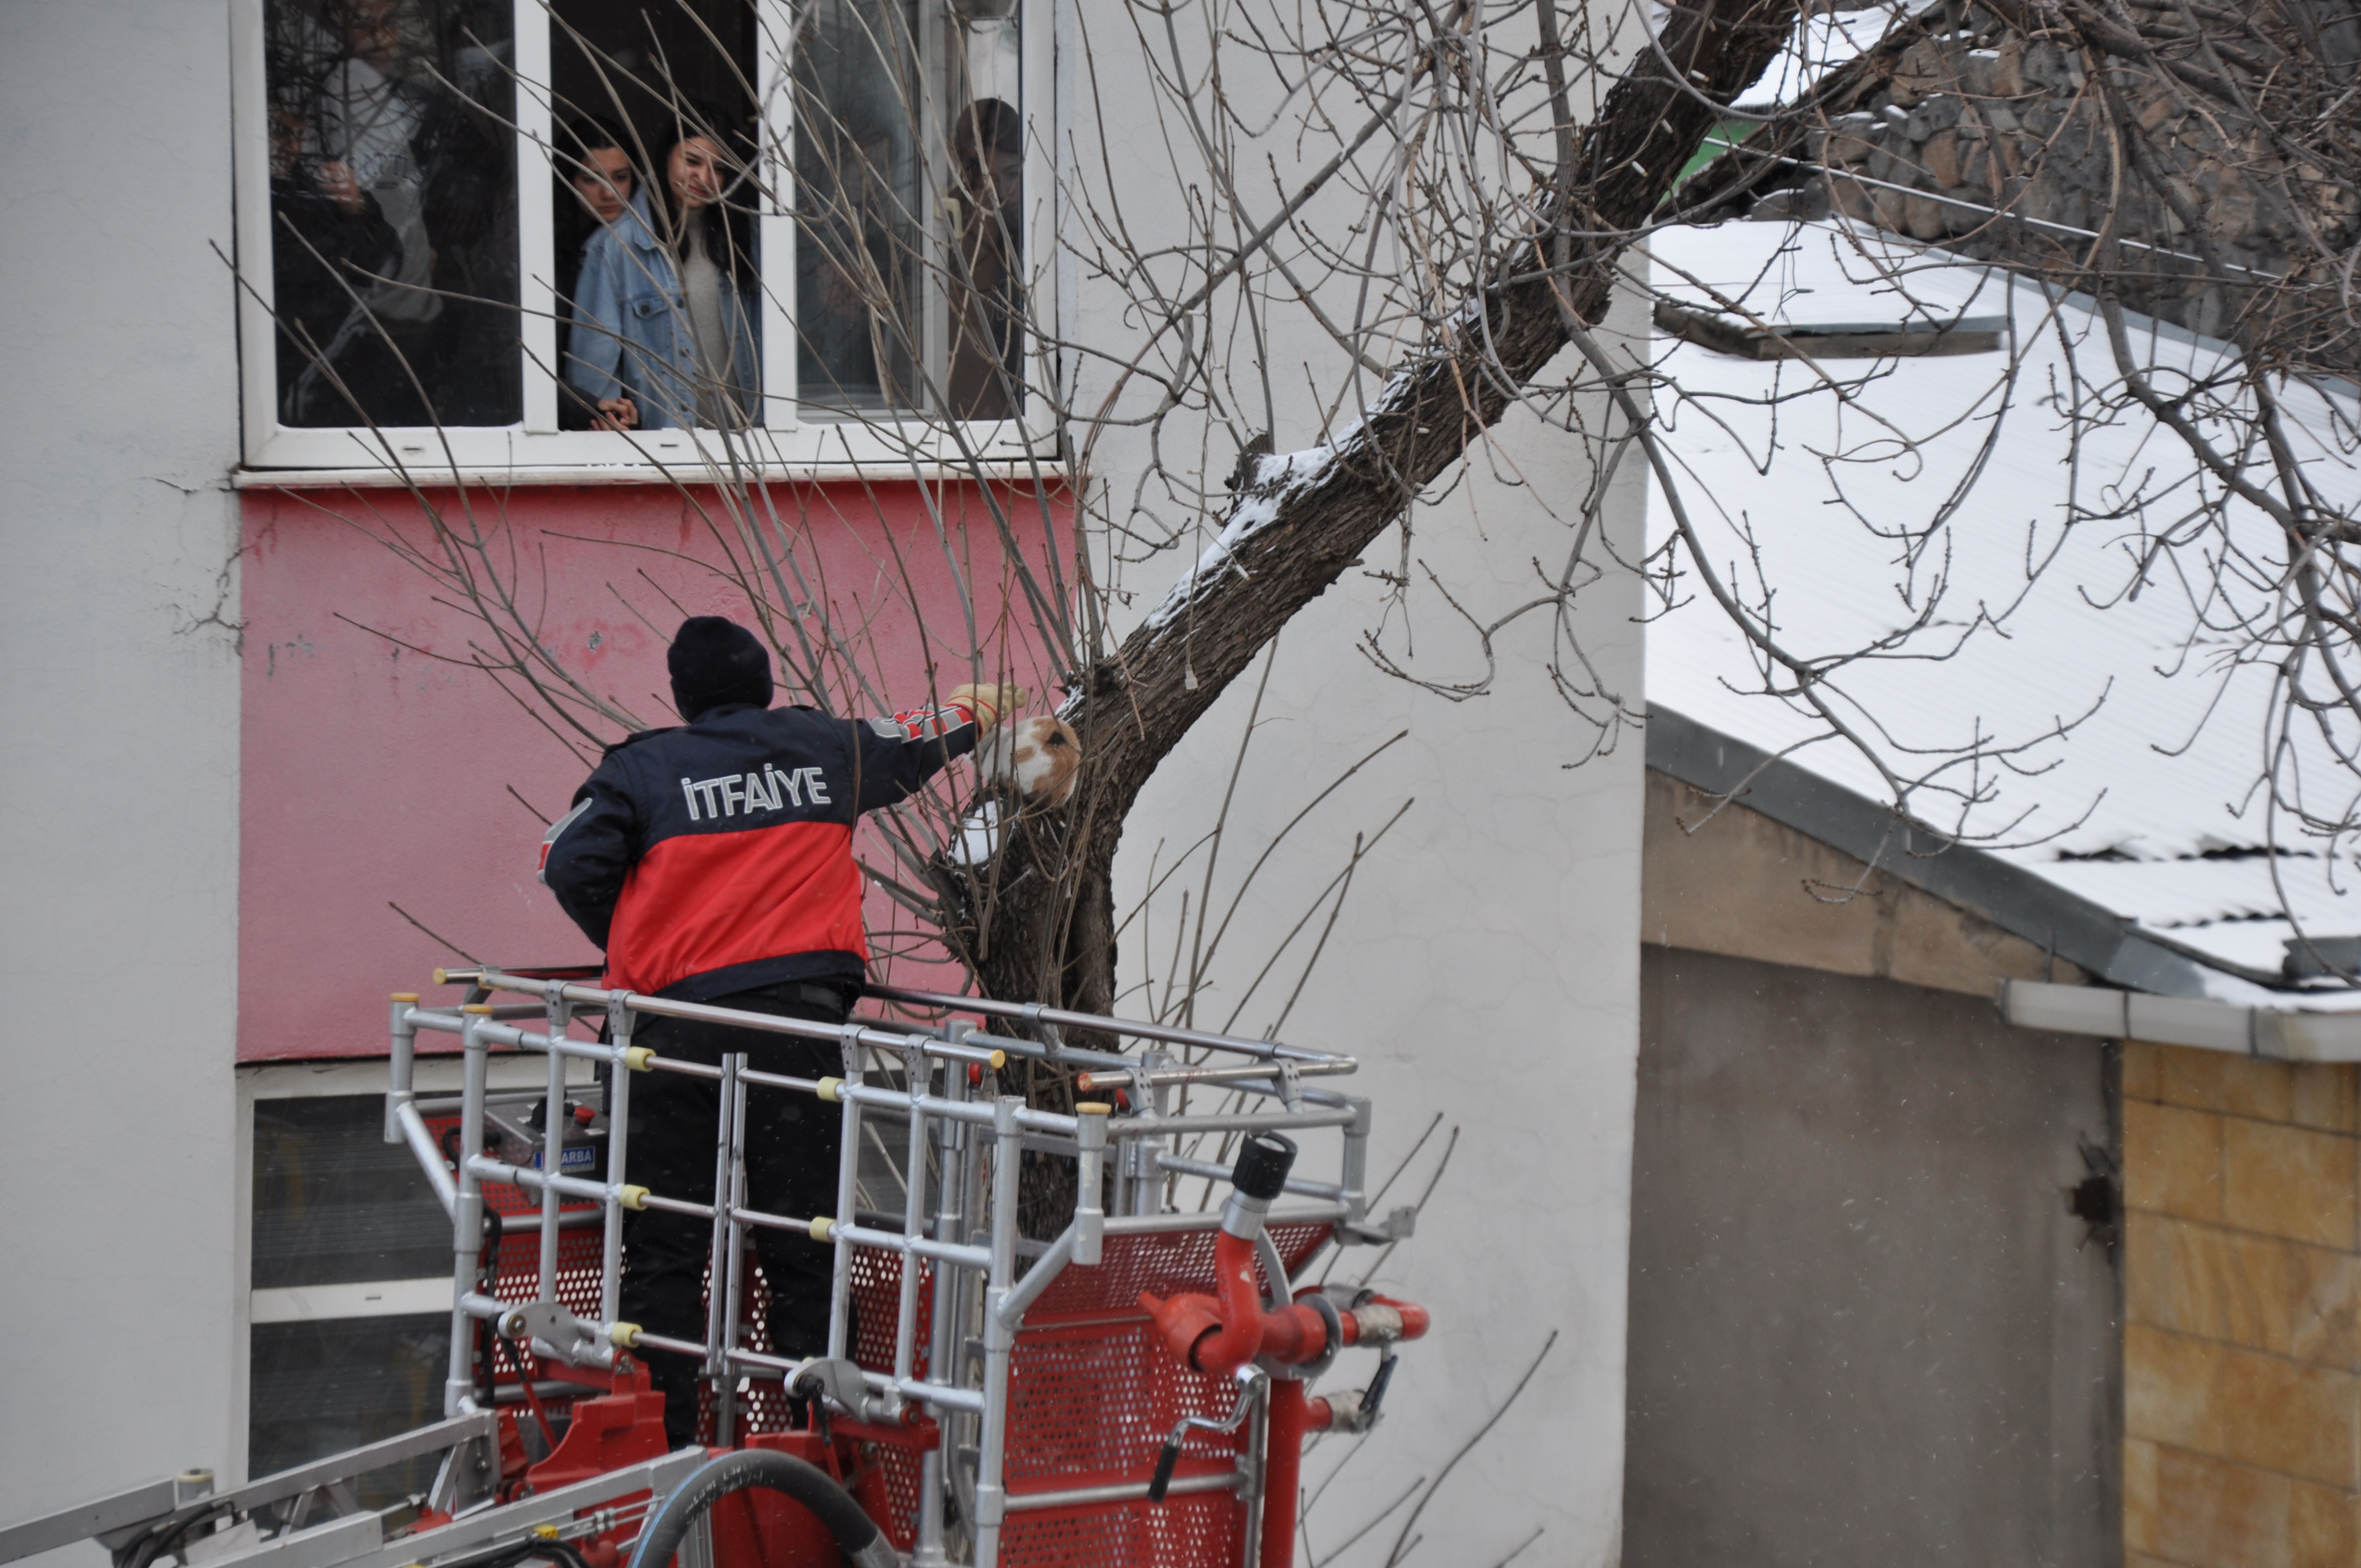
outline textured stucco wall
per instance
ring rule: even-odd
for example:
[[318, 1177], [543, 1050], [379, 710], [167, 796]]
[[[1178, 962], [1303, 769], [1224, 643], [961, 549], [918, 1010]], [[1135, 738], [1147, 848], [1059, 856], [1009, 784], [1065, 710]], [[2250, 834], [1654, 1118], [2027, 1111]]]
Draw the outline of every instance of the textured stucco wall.
[[233, 1021], [237, 830], [236, 506], [223, 483], [238, 448], [236, 350], [230, 277], [207, 243], [231, 244], [227, 5], [102, 3], [0, 7], [0, 522], [7, 540], [0, 588], [0, 963], [11, 997], [0, 1108], [0, 1184], [11, 1196], [0, 1275], [1, 1519], [194, 1465], [231, 1465], [234, 1168]]
[[[1237, 683], [1150, 784], [1126, 828], [1117, 886], [1123, 911], [1230, 806], [1208, 930], [1236, 904], [1197, 1020], [1255, 1034], [1284, 1014], [1283, 1039], [1359, 1057], [1353, 1091], [1377, 1098], [1372, 1179], [1403, 1171], [1381, 1207], [1427, 1197], [1415, 1238], [1387, 1255], [1346, 1251], [1334, 1278], [1375, 1277], [1434, 1310], [1433, 1335], [1403, 1352], [1382, 1428], [1364, 1442], [1326, 1440], [1304, 1462], [1312, 1506], [1298, 1560], [1317, 1561], [1440, 1472], [1539, 1363], [1515, 1406], [1439, 1488], [1411, 1533], [1429, 1538], [1414, 1561], [1493, 1563], [1535, 1534], [1533, 1560], [1587, 1567], [1618, 1560], [1624, 1283], [1636, 992], [1641, 749], [1636, 742], [1569, 771], [1565, 731], [1534, 717], [1553, 701], [1533, 664], [1510, 662], [1499, 692], [1457, 705], [1384, 676], [1354, 652], [1368, 598], [1341, 591], [1312, 606], [1281, 637], [1250, 746], [1230, 787], [1260, 667]], [[1486, 512], [1491, 557], [1472, 536], [1433, 521], [1426, 547], [1476, 596], [1522, 591], [1505, 578], [1554, 525], [1510, 503]], [[1204, 870], [1198, 859], [1122, 937], [1125, 983], [1190, 962]], [[1587, 605], [1600, 667], [1637, 690], [1638, 632], [1599, 624], [1638, 608], [1636, 585]], [[1360, 757], [1400, 730], [1408, 733], [1296, 827], [1247, 888], [1244, 873], [1282, 828]], [[1406, 1509], [1397, 1509], [1337, 1560], [1378, 1564], [1395, 1549]], [[1341, 902], [1332, 882], [1406, 802], [1409, 810], [1358, 862]], [[1369, 1358], [1347, 1355], [1324, 1386], [1361, 1387]], [[1530, 445], [1519, 458], [1558, 481], [1577, 477]]]
[[2113, 1143], [2103, 1044], [2009, 1028], [1983, 1000], [1880, 980], [1652, 946], [1645, 949], [1633, 1201], [1630, 1439], [1625, 1555], [1627, 1568], [1883, 1568], [1891, 1563], [2092, 1565], [2115, 1557], [2118, 1291], [2110, 1251], [2068, 1210], [2067, 1196], [2091, 1173], [2081, 1151]]
[[[1433, 1309], [1434, 1333], [1407, 1350], [1388, 1394], [1388, 1420], [1367, 1440], [1324, 1440], [1304, 1461], [1309, 1508], [1298, 1561], [1375, 1565], [1422, 1535], [1413, 1561], [1496, 1563], [1525, 1543], [1531, 1560], [1592, 1568], [1620, 1555], [1625, 1272], [1636, 995], [1642, 749], [1634, 731], [1608, 754], [1582, 761], [1590, 735], [1547, 686], [1548, 629], [1536, 618], [1502, 634], [1499, 684], [1484, 697], [1458, 703], [1379, 673], [1356, 645], [1381, 615], [1378, 585], [1354, 572], [1282, 632], [1257, 711], [1261, 661], [1228, 691], [1150, 782], [1126, 828], [1116, 875], [1126, 1012], [1164, 1000], [1169, 974], [1207, 955], [1199, 1024], [1256, 1035], [1283, 1019], [1281, 1038], [1359, 1057], [1353, 1091], [1377, 1099], [1372, 1181], [1400, 1172], [1380, 1207], [1427, 1198], [1416, 1238], [1387, 1254], [1348, 1250], [1333, 1278], [1374, 1277]], [[1419, 516], [1418, 553], [1478, 615], [1529, 598], [1531, 557], [1562, 559], [1570, 527], [1556, 504], [1591, 482], [1587, 454], [1566, 437], [1516, 425], [1455, 495]], [[1603, 686], [1637, 700], [1642, 656], [1638, 580], [1613, 571], [1583, 596], [1575, 621]], [[1620, 480], [1605, 524], [1609, 550], [1636, 559], [1640, 497]], [[1470, 650], [1428, 621], [1420, 644], [1464, 673]], [[1324, 1386], [1362, 1387], [1371, 1358], [1345, 1356]], [[1208, 880], [1202, 844], [1227, 801], [1219, 862]], [[1445, 1472], [1531, 1371], [1532, 1380], [1480, 1443]], [[1198, 852], [1138, 916], [1137, 902], [1194, 845]], [[1346, 772], [1398, 732], [1404, 737], [1345, 781]], [[1523, 488], [1485, 475], [1518, 473]]]
[[[1258, 659], [1173, 751], [1127, 822], [1116, 872], [1124, 1009], [1172, 1005], [1171, 977], [1204, 969], [1197, 1022], [1355, 1052], [1378, 1108], [1372, 1179], [1400, 1172], [1384, 1203], [1427, 1201], [1416, 1238], [1384, 1255], [1347, 1252], [1332, 1278], [1388, 1281], [1434, 1309], [1434, 1333], [1404, 1354], [1380, 1428], [1363, 1442], [1324, 1440], [1306, 1459], [1302, 1562], [1611, 1564], [1620, 1556], [1625, 1275], [1637, 992], [1642, 737], [1612, 718], [1642, 704], [1641, 593], [1642, 464], [1623, 461], [1587, 537], [1583, 513], [1609, 414], [1587, 396], [1568, 430], [1515, 415], [1423, 504], [1282, 631], [1257, 710]], [[1076, 72], [1073, 165], [1092, 193], [1085, 218], [1119, 214], [1126, 241], [1154, 257], [1202, 253], [1188, 224], [1232, 199], [1183, 156], [1182, 112], [1159, 95], [1169, 79], [1201, 83], [1199, 111], [1228, 129], [1246, 211], [1265, 215], [1335, 148], [1296, 128], [1323, 112], [1252, 59], [1253, 37], [1294, 37], [1304, 23], [1291, 8], [1249, 0], [1223, 27], [1238, 44], [1217, 78], [1202, 71], [1208, 29], [1184, 25], [1136, 44], [1129, 25], [1082, 5], [1060, 45], [1093, 49]], [[1160, 422], [1100, 434], [1093, 498], [1124, 531], [1123, 563], [1099, 562], [1099, 578], [1124, 590], [1121, 632], [1156, 603], [1224, 523], [1221, 483], [1245, 439], [1268, 425], [1276, 453], [1303, 450], [1351, 422], [1382, 378], [1356, 369], [1290, 291], [1317, 286], [1329, 321], [1384, 318], [1350, 279], [1267, 287], [1257, 318], [1212, 331], [1224, 359], [1214, 411], [1187, 400]], [[1145, 321], [1085, 259], [1068, 334], [1093, 346], [1080, 375], [1082, 407], [1095, 407], [1142, 341]], [[1386, 674], [1361, 647], [1367, 632], [1423, 681], [1482, 684], [1491, 666], [1474, 630], [1530, 603], [1583, 539], [1586, 583], [1562, 628], [1533, 613], [1499, 631], [1497, 680], [1467, 701]], [[1367, 231], [1360, 181], [1327, 182], [1301, 220], [1330, 239]], [[1610, 56], [1639, 36], [1603, 10], [1589, 16]], [[1609, 355], [1646, 330], [1642, 313], [1625, 311], [1608, 323]], [[1128, 381], [1123, 414], [1148, 412], [1160, 382]], [[1333, 1387], [1360, 1387], [1371, 1358], [1356, 1354], [1329, 1375]], [[1561, 387], [1585, 370], [1571, 352], [1535, 380]], [[1168, 338], [1146, 360], [1160, 375], [1180, 341]], [[1422, 265], [1387, 241], [1380, 268]], [[1143, 558], [1142, 543], [1170, 528], [1173, 546]], [[1210, 878], [1206, 834], [1224, 825]], [[1550, 684], [1554, 658], [1580, 698]], [[1403, 353], [1380, 332], [1367, 352]], [[1380, 575], [1408, 577], [1395, 600]]]

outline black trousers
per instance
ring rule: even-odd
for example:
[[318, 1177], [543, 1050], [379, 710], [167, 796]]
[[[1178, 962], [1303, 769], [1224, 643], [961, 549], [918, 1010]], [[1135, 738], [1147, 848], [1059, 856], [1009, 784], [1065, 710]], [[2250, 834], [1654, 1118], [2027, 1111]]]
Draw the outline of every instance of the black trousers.
[[[750, 1208], [804, 1219], [835, 1212], [842, 1127], [837, 1111], [810, 1095], [759, 1087], [749, 1091], [744, 1144]], [[664, 1196], [709, 1202], [716, 1174], [719, 1087], [714, 1080], [660, 1071], [633, 1076], [625, 1179]], [[654, 1333], [702, 1343], [708, 1323], [703, 1291], [713, 1228], [703, 1218], [639, 1210], [625, 1214], [621, 1315]], [[826, 1349], [833, 1251], [801, 1235], [765, 1227], [753, 1230], [753, 1245], [770, 1291], [768, 1327], [774, 1354], [803, 1357]], [[840, 1046], [686, 1020], [647, 1018], [641, 1022], [632, 1038], [664, 1058], [718, 1065], [724, 1053], [744, 1053], [754, 1070], [809, 1079], [842, 1075]], [[837, 1024], [849, 1013], [851, 992], [826, 983], [791, 982], [715, 999], [714, 1005]], [[656, 1387], [664, 1394], [666, 1435], [675, 1448], [696, 1438], [700, 1365], [686, 1356], [653, 1350], [644, 1356]]]

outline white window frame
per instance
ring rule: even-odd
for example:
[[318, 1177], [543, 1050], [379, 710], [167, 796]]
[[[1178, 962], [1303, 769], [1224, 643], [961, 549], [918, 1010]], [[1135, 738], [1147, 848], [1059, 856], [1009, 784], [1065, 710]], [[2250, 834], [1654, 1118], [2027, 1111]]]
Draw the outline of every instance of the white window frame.
[[[240, 486], [324, 482], [431, 485], [467, 477], [530, 482], [697, 482], [703, 477], [699, 451], [719, 454], [714, 433], [671, 430], [627, 433], [559, 431], [556, 382], [541, 368], [556, 366], [550, 103], [526, 88], [519, 91], [517, 168], [524, 347], [523, 419], [514, 425], [434, 428], [291, 428], [278, 423], [272, 284], [264, 0], [232, 0], [233, 110], [244, 467]], [[796, 385], [794, 220], [788, 212], [772, 210], [759, 218], [764, 268], [763, 430], [754, 436], [763, 477], [1027, 477], [1056, 472], [1054, 414], [1037, 395], [1020, 418], [961, 423], [955, 434], [938, 421], [802, 416], [787, 389]], [[1059, 0], [1019, 0], [1022, 107], [1026, 126], [1024, 247], [1036, 319], [1060, 321], [1071, 270], [1055, 263], [1057, 182], [1050, 121], [1063, 97], [1056, 73]], [[784, 117], [787, 95], [777, 84], [785, 61], [767, 40], [792, 38], [793, 0], [758, 0], [761, 87], [767, 114]], [[542, 0], [514, 0], [516, 68], [524, 83], [547, 80], [551, 18]], [[1045, 386], [1042, 343], [1027, 341], [1032, 380]], [[939, 38], [947, 0], [918, 0]], [[793, 170], [774, 166], [774, 190], [790, 192]], [[776, 150], [785, 147], [777, 124], [766, 138]], [[932, 119], [936, 92], [930, 83], [926, 101]]]
[[[247, 1473], [251, 1437], [252, 1330], [257, 1323], [359, 1320], [434, 1311], [448, 1314], [454, 1305], [454, 1282], [450, 1273], [415, 1278], [302, 1288], [255, 1289], [251, 1284], [254, 1210], [255, 1114], [258, 1102], [285, 1099], [384, 1094], [389, 1084], [389, 1058], [377, 1056], [334, 1063], [255, 1064], [237, 1069], [235, 1276], [229, 1471], [225, 1486], [235, 1486], [253, 1478]], [[547, 1063], [538, 1056], [494, 1055], [488, 1060], [488, 1086], [494, 1091], [542, 1090], [547, 1086]], [[420, 1093], [456, 1094], [461, 1091], [463, 1062], [456, 1055], [418, 1057], [413, 1067], [414, 1086]], [[593, 1080], [593, 1064], [568, 1059], [568, 1085], [587, 1085]]]

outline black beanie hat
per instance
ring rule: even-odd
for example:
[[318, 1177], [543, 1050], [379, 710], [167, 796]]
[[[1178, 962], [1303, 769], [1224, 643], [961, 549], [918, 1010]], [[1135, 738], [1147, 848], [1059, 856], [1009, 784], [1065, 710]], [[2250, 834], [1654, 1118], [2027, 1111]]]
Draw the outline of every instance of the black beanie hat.
[[771, 661], [767, 649], [746, 629], [723, 617], [697, 616], [685, 620], [667, 652], [667, 663], [675, 707], [685, 722], [694, 722], [702, 713], [724, 704], [743, 703], [767, 708], [774, 694]]

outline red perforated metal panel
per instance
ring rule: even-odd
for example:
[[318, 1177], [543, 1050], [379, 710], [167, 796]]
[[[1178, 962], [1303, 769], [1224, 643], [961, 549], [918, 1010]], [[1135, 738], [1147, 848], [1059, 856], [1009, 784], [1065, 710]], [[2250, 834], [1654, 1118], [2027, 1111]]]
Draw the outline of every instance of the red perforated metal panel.
[[[1143, 1290], [1165, 1297], [1180, 1291], [1210, 1292], [1213, 1288], [1213, 1228], [1191, 1231], [1111, 1236], [1104, 1241], [1102, 1264], [1095, 1268], [1068, 1267], [1045, 1291], [1027, 1315], [1030, 1324], [1076, 1313], [1111, 1310], [1137, 1312], [1137, 1298]], [[1268, 1234], [1291, 1274], [1327, 1240], [1332, 1227], [1325, 1223], [1274, 1224]]]
[[[1227, 1416], [1236, 1386], [1181, 1367], [1156, 1337], [1137, 1296], [1213, 1290], [1213, 1231], [1205, 1230], [1107, 1237], [1098, 1267], [1068, 1266], [1027, 1311], [1012, 1356], [1005, 1483], [1012, 1497], [1148, 1480], [1164, 1438], [1184, 1415]], [[1011, 1510], [1002, 1535], [1005, 1568], [1237, 1568], [1246, 1560], [1246, 1506], [1234, 1491], [1180, 1494], [1155, 1507], [1141, 1501]], [[853, 1357], [868, 1369], [891, 1371], [903, 1259], [892, 1253], [855, 1249]], [[537, 1295], [539, 1236], [536, 1198], [513, 1185], [486, 1184], [485, 1203], [505, 1219], [493, 1291], [503, 1300], [528, 1301]], [[916, 1539], [920, 1461], [913, 1451], [873, 1444], [862, 1457], [881, 1473], [886, 1516], [878, 1521], [897, 1550], [909, 1552]], [[562, 1234], [555, 1295], [569, 1310], [588, 1318], [598, 1314], [602, 1232], [595, 1225]], [[768, 1380], [750, 1384], [741, 1408], [741, 1434], [787, 1430], [791, 1419], [781, 1385]], [[1228, 1474], [1239, 1439], [1198, 1431], [1184, 1443], [1178, 1476]], [[1328, 1242], [1331, 1228], [1323, 1223], [1274, 1225], [1270, 1234], [1290, 1275]], [[748, 1267], [740, 1343], [768, 1354], [767, 1290], [758, 1267]], [[926, 1376], [932, 1300], [932, 1266], [923, 1264], [918, 1299], [918, 1373]], [[511, 1384], [520, 1376], [505, 1343], [493, 1336], [496, 1377]], [[708, 1394], [703, 1435], [710, 1442], [713, 1417]]]
[[[857, 1249], [854, 1255], [852, 1291], [854, 1312], [853, 1358], [869, 1370], [891, 1372], [899, 1306], [900, 1258], [895, 1255]], [[875, 1466], [882, 1480], [887, 1515], [877, 1522], [897, 1549], [908, 1552], [916, 1542], [920, 1464], [917, 1452], [882, 1444], [863, 1445], [862, 1464]], [[752, 1383], [741, 1397], [740, 1430], [741, 1435], [790, 1430], [791, 1417], [782, 1383], [765, 1380]], [[759, 1267], [750, 1263], [741, 1320], [740, 1344], [761, 1354], [773, 1353], [767, 1332], [768, 1291]], [[923, 1265], [919, 1283], [917, 1371], [924, 1376], [928, 1363], [926, 1347], [931, 1333], [932, 1266]], [[702, 1435], [709, 1442], [714, 1428], [709, 1393], [702, 1417]]]
[[[1005, 1481], [1012, 1497], [1148, 1479], [1163, 1440], [1185, 1415], [1226, 1416], [1235, 1406], [1235, 1384], [1181, 1367], [1159, 1341], [1136, 1299], [1143, 1289], [1159, 1295], [1213, 1289], [1212, 1230], [1107, 1237], [1100, 1266], [1067, 1268], [1028, 1311], [1012, 1358]], [[1236, 1568], [1245, 1559], [1246, 1504], [1232, 1491], [1177, 1495], [1158, 1507], [1139, 1501], [1012, 1510], [1003, 1533], [1002, 1562], [1010, 1568]], [[1240, 1438], [1195, 1431], [1184, 1442], [1178, 1476], [1232, 1472]], [[1325, 1223], [1274, 1226], [1271, 1236], [1290, 1275], [1329, 1239]]]
[[[491, 1294], [506, 1302], [528, 1302], [539, 1296], [540, 1196], [512, 1184], [487, 1182], [481, 1188], [485, 1209], [500, 1216], [502, 1240], [487, 1253], [494, 1270]], [[598, 1315], [604, 1230], [596, 1224], [561, 1232], [555, 1296], [570, 1312], [594, 1321]], [[514, 1385], [521, 1374], [508, 1342], [489, 1332], [496, 1384]], [[456, 1149], [457, 1117], [429, 1118], [428, 1129], [446, 1150]], [[596, 1203], [567, 1201], [560, 1207], [568, 1214], [598, 1208]]]

